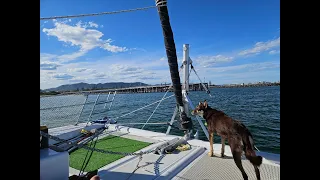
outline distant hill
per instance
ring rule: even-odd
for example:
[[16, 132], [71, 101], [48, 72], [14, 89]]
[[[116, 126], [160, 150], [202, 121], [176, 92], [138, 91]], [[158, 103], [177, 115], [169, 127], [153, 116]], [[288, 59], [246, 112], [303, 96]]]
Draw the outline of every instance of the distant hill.
[[55, 88], [51, 88], [43, 90], [41, 91], [57, 91], [59, 92], [63, 91], [67, 91], [86, 90], [102, 89], [115, 88], [122, 88], [129, 87], [144, 86], [149, 85], [144, 83], [138, 82], [129, 83], [119, 82], [109, 82], [111, 83], [107, 83], [101, 84], [103, 83], [95, 84], [82, 83], [70, 84], [62, 85], [60, 86]]

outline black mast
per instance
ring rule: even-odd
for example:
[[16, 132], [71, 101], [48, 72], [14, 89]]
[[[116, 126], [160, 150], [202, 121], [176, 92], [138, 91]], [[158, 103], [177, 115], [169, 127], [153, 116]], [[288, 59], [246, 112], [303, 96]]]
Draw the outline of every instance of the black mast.
[[183, 130], [188, 130], [192, 128], [192, 122], [190, 118], [188, 118], [184, 110], [183, 105], [182, 92], [179, 73], [178, 66], [176, 51], [174, 39], [173, 34], [170, 23], [169, 18], [167, 6], [167, 1], [165, 0], [156, 0], [156, 3], [159, 15], [162, 28], [163, 31], [164, 41], [167, 57], [170, 70], [171, 77], [173, 88], [174, 93], [176, 98], [177, 105], [179, 106], [180, 116], [180, 120], [181, 126]]

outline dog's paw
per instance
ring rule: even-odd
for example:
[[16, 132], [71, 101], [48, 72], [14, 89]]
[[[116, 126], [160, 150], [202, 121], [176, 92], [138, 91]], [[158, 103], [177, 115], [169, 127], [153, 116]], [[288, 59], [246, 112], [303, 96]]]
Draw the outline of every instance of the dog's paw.
[[221, 154], [221, 157], [225, 157], [225, 155], [223, 154]]
[[209, 157], [213, 157], [213, 152], [209, 152], [208, 155]]

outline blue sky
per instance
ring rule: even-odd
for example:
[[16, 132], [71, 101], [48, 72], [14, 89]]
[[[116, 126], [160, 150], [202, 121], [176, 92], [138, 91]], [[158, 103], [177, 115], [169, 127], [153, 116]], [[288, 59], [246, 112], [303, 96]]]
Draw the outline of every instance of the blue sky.
[[[142, 82], [150, 84], [167, 83], [171, 82], [159, 17], [156, 7], [148, 10], [101, 16], [40, 21], [40, 88], [44, 89], [58, 86], [64, 84], [71, 84], [80, 82], [93, 83], [120, 82]], [[170, 20], [174, 35], [179, 66], [182, 60], [182, 44], [190, 44], [190, 55], [194, 66], [202, 80], [210, 81], [215, 84], [240, 83], [245, 83], [261, 81], [280, 81], [280, 0], [261, 1], [253, 0], [242, 1], [234, 0], [168, 0], [168, 5]], [[130, 9], [155, 5], [155, 0], [40, 0], [40, 17], [94, 13]], [[190, 82], [199, 82], [193, 72], [190, 77]]]

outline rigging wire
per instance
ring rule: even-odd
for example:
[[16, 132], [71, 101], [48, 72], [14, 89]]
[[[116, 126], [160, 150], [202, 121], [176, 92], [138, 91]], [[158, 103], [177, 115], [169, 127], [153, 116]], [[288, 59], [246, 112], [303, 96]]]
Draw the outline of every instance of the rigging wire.
[[149, 121], [159, 106], [164, 99], [168, 92], [170, 88], [168, 88], [168, 89], [158, 104], [152, 113], [149, 117], [146, 122], [142, 127], [141, 129], [143, 129], [145, 126]]
[[[84, 173], [85, 169], [87, 166], [92, 156], [93, 152], [93, 150], [88, 150], [87, 151], [86, 155], [83, 162], [83, 163], [79, 172], [78, 178], [78, 180], [83, 173]], [[89, 147], [91, 148], [95, 148], [96, 144], [98, 140], [98, 136], [97, 135], [95, 142], [94, 139], [92, 139], [90, 144]], [[90, 151], [90, 155], [89, 156], [87, 160], [87, 157], [89, 153], [89, 151]]]
[[[103, 15], [116, 14], [128, 12], [131, 12], [145, 10], [153, 8], [155, 8], [158, 6], [149, 6], [147, 7], [138, 8], [132, 9], [122, 10], [107, 12], [93, 13], [87, 14], [71, 15], [60, 16], [44, 17], [40, 17], [40, 20], [51, 20], [55, 19], [72, 18], [82, 17], [97, 16]], [[159, 5], [158, 7], [166, 6], [166, 4], [161, 4], [163, 5]]]
[[159, 100], [145, 106], [135, 110], [125, 114], [117, 117], [113, 119], [118, 119], [122, 117], [126, 116], [135, 112], [143, 109], [157, 103], [161, 101], [169, 98], [174, 96], [174, 94], [169, 96], [168, 96], [161, 100]]
[[201, 84], [206, 91], [209, 96], [212, 97], [209, 90], [207, 88], [202, 82], [200, 78], [197, 73], [192, 64], [191, 63], [191, 68], [194, 72], [198, 78]]

